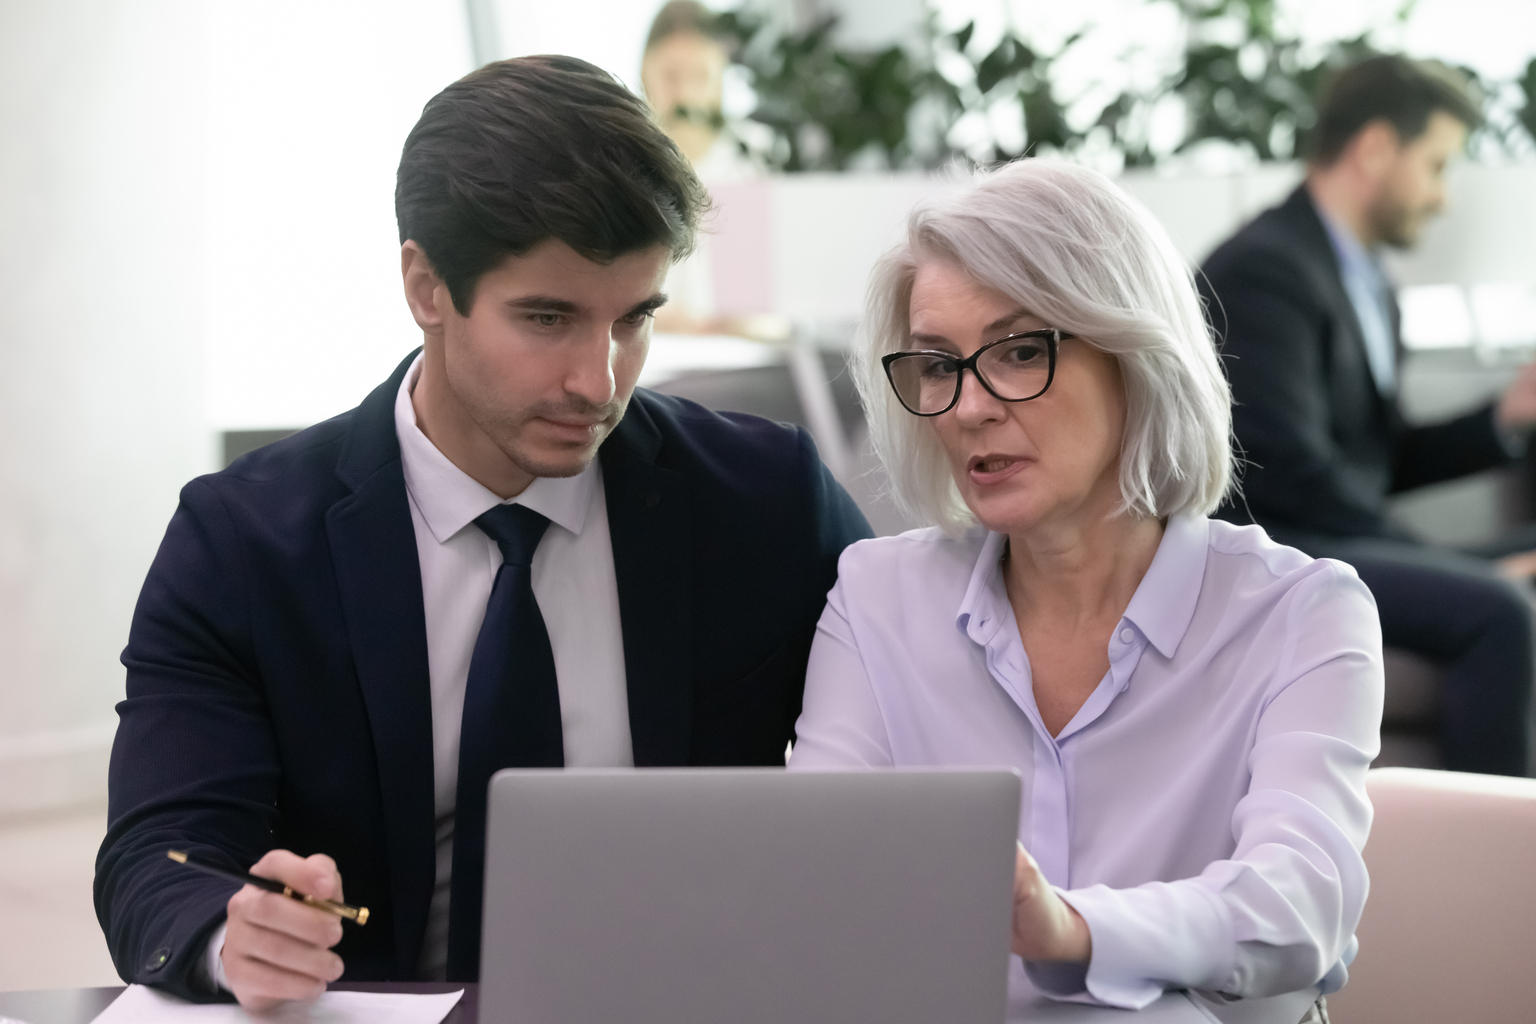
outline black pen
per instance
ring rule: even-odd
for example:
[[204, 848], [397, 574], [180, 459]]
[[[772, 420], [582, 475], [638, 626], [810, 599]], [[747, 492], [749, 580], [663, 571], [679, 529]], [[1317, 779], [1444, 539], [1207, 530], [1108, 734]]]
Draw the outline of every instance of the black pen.
[[355, 908], [346, 904], [301, 893], [280, 882], [246, 873], [231, 871], [203, 862], [191, 859], [187, 853], [171, 849], [167, 854], [168, 858], [179, 863], [206, 873], [240, 883], [247, 884], [290, 898], [342, 918], [355, 921], [359, 925], [365, 925], [370, 915], [367, 907]]

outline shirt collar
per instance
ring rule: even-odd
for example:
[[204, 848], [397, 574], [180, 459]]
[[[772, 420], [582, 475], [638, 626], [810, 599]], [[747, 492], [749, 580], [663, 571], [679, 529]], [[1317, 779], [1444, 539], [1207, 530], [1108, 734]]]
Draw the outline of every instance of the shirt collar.
[[[1204, 575], [1209, 539], [1209, 519], [1198, 515], [1170, 516], [1153, 560], [1123, 615], [1166, 658], [1173, 657], [1193, 617]], [[1003, 625], [999, 598], [1006, 605], [1006, 595], [1000, 584], [1000, 561], [1006, 537], [1003, 533], [987, 532], [957, 615], [956, 626], [978, 644], [987, 645]]]
[[[421, 373], [423, 355], [417, 357], [403, 379], [395, 402], [395, 422], [407, 490], [437, 542], [444, 543], [502, 500], [452, 463], [419, 429], [411, 395]], [[547, 517], [552, 523], [578, 536], [582, 531], [600, 466], [596, 460], [576, 476], [561, 478], [537, 477], [523, 492], [505, 503], [524, 505]]]
[[1132, 597], [1124, 616], [1166, 658], [1172, 658], [1192, 621], [1204, 576], [1209, 542], [1209, 519], [1199, 515], [1177, 515], [1169, 517], [1160, 544], [1151, 564]]
[[980, 526], [972, 532], [972, 538], [982, 538], [981, 547], [966, 592], [957, 613], [956, 626], [973, 641], [985, 647], [1002, 627], [1003, 622], [999, 599], [1001, 595], [1001, 604], [1007, 605], [1006, 593], [1000, 579], [1000, 561], [1007, 538], [1005, 534], [987, 531]]
[[1348, 272], [1363, 272], [1373, 278], [1379, 275], [1379, 268], [1376, 260], [1370, 250], [1366, 248], [1352, 230], [1314, 203], [1316, 210], [1329, 238], [1342, 269]]

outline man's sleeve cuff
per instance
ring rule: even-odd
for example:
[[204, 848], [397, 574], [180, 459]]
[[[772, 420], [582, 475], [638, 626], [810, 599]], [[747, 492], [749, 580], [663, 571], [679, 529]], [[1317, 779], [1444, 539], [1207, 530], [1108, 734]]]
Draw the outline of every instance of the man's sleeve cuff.
[[216, 992], [232, 992], [225, 975], [221, 956], [226, 936], [228, 924], [226, 920], [210, 936], [206, 950], [195, 971], [195, 982], [207, 991]]

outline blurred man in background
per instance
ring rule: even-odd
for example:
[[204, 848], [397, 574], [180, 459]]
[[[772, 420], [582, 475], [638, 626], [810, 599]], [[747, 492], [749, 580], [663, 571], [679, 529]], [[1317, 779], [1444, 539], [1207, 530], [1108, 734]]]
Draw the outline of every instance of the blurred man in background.
[[1410, 427], [1398, 407], [1401, 347], [1398, 306], [1377, 254], [1381, 246], [1410, 247], [1445, 200], [1444, 170], [1481, 117], [1464, 84], [1442, 66], [1382, 55], [1340, 72], [1321, 103], [1305, 181], [1283, 204], [1262, 214], [1209, 256], [1201, 282], [1233, 388], [1235, 435], [1247, 460], [1242, 497], [1222, 513], [1238, 522], [1256, 521], [1282, 543], [1352, 564], [1377, 598], [1385, 643], [1419, 653], [1446, 668], [1440, 700], [1439, 742], [1447, 769], [1518, 775], [1527, 772], [1528, 716], [1533, 676], [1533, 624], [1525, 587], [1513, 581], [1536, 571], [1530, 535], [1471, 555], [1427, 544], [1390, 513], [1387, 495], [1501, 465], [1524, 453], [1526, 430], [1536, 423], [1536, 371], [1527, 366], [1498, 401], [1446, 423]]

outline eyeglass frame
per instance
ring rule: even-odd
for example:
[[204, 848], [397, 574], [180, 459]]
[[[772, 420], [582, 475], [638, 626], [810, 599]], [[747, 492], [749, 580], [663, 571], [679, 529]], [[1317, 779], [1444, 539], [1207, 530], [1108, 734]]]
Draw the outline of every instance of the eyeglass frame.
[[[988, 394], [1000, 401], [1014, 403], [1034, 400], [1044, 395], [1054, 381], [1060, 341], [1072, 339], [1076, 336], [1054, 328], [1042, 328], [1008, 335], [980, 347], [970, 356], [962, 359], [950, 353], [937, 350], [906, 349], [884, 355], [881, 361], [887, 380], [903, 409], [913, 415], [924, 417], [939, 416], [953, 409], [962, 396], [964, 371], [969, 369]], [[1046, 382], [1039, 392], [1025, 398], [1007, 398], [999, 394], [977, 369], [979, 358], [987, 351], [1005, 343], [1028, 337], [1042, 337], [1048, 341], [1048, 370]], [[916, 355], [939, 356], [956, 364], [956, 384], [953, 398], [944, 408], [934, 412], [919, 412], [906, 404], [892, 375], [892, 364], [903, 358]]]

